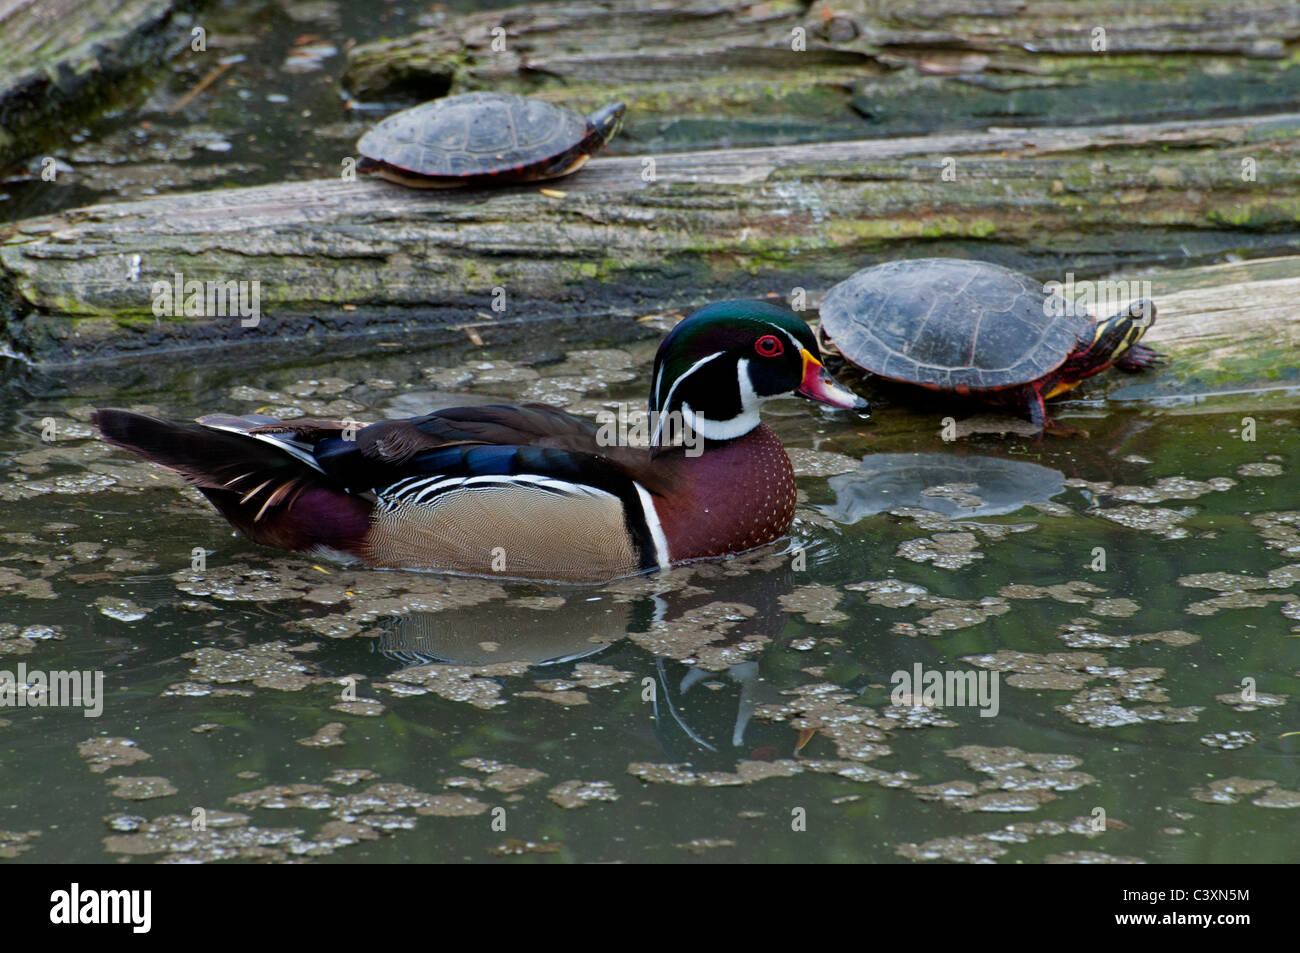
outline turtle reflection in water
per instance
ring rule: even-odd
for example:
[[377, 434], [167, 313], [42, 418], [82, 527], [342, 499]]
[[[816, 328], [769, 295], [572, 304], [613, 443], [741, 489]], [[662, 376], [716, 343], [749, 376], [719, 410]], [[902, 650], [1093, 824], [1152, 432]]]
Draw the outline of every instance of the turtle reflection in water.
[[950, 518], [988, 517], [1013, 513], [1028, 504], [1046, 502], [1066, 489], [1061, 471], [1028, 462], [988, 456], [917, 453], [913, 454], [873, 454], [866, 457], [858, 470], [832, 477], [828, 482], [837, 497], [834, 504], [817, 507], [823, 514], [839, 523], [850, 524], [868, 516], [906, 506], [930, 510]]

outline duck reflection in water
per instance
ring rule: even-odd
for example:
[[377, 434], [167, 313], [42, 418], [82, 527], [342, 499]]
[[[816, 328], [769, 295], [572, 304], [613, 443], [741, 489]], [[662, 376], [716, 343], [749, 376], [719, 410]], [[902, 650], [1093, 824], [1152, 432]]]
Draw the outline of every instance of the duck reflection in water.
[[383, 622], [375, 649], [408, 669], [433, 664], [483, 666], [498, 663], [524, 663], [527, 672], [555, 669], [557, 677], [578, 662], [612, 665], [634, 674], [633, 687], [647, 702], [659, 748], [671, 757], [713, 760], [715, 754], [719, 764], [733, 764], [737, 755], [751, 759], [790, 757], [798, 743], [789, 726], [753, 720], [756, 707], [782, 698], [762, 677], [762, 654], [780, 639], [789, 619], [778, 599], [795, 588], [791, 553], [769, 549], [722, 562], [703, 563], [607, 586], [565, 588], [561, 607], [529, 607], [527, 599], [467, 606], [452, 613], [415, 612]]

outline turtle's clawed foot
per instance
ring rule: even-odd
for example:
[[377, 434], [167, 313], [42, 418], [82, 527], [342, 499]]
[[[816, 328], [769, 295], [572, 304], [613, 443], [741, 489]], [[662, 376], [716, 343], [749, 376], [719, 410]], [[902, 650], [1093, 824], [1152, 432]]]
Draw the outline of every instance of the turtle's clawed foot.
[[1054, 420], [1049, 418], [1045, 423], [1039, 437], [1040, 441], [1046, 435], [1065, 438], [1087, 438], [1090, 434], [1084, 429]]
[[1088, 437], [1087, 432], [1067, 424], [1057, 422], [1048, 415], [1045, 403], [1041, 391], [1035, 389], [1029, 392], [1027, 410], [1032, 423], [1038, 428], [1037, 442], [1041, 442], [1047, 434], [1059, 437]]
[[1063, 423], [1049, 417], [1044, 414], [1035, 414], [1031, 413], [1032, 422], [1039, 427], [1036, 442], [1041, 443], [1046, 436], [1069, 438], [1088, 437], [1089, 435], [1087, 431], [1069, 424]]
[[1116, 361], [1114, 366], [1125, 372], [1137, 372], [1165, 364], [1167, 356], [1144, 344], [1138, 343], [1133, 345]]

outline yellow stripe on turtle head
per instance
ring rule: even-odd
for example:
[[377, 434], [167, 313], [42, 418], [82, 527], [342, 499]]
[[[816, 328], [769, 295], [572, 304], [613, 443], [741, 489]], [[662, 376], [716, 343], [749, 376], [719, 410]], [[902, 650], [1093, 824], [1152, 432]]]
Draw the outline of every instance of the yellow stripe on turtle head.
[[1104, 321], [1098, 321], [1093, 330], [1093, 346], [1101, 344], [1103, 336], [1115, 341], [1114, 347], [1108, 356], [1111, 362], [1117, 360], [1135, 344], [1139, 342], [1153, 322], [1153, 305], [1144, 299], [1134, 302], [1125, 310]]
[[1135, 320], [1140, 314], [1136, 316], [1131, 313], [1121, 321], [1121, 328], [1123, 332], [1123, 337], [1116, 346], [1112, 356], [1112, 360], [1117, 359], [1130, 349], [1133, 345], [1139, 342], [1150, 326], [1148, 321]]

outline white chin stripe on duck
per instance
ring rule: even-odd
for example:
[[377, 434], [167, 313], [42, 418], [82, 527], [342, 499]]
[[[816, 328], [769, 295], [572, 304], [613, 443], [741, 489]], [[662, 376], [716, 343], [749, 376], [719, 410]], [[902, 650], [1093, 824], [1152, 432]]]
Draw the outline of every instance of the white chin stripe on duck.
[[666, 422], [675, 392], [680, 384], [701, 367], [721, 356], [726, 352], [718, 351], [698, 360], [672, 382], [666, 396], [660, 399], [663, 369], [660, 368], [659, 375], [655, 382], [653, 413], [657, 413], [655, 420], [655, 427], [651, 440], [651, 446], [662, 446]]
[[683, 404], [682, 414], [686, 424], [698, 434], [709, 440], [731, 440], [748, 433], [761, 423], [760, 406], [765, 398], [755, 392], [749, 374], [749, 360], [743, 358], [737, 361], [737, 378], [738, 392], [742, 409], [740, 413], [730, 419], [716, 420], [707, 418], [692, 409], [689, 405]]

